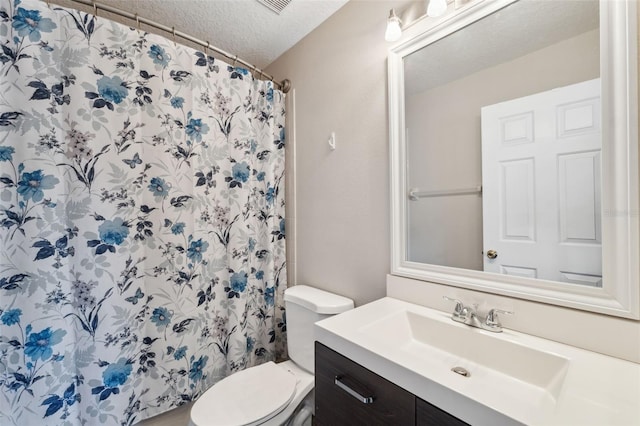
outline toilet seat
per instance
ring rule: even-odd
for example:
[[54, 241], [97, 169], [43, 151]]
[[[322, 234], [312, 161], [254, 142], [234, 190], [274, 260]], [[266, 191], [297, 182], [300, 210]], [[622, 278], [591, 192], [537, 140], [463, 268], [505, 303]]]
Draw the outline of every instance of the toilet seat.
[[209, 389], [196, 401], [191, 410], [191, 422], [197, 425], [220, 426], [256, 425], [262, 423], [275, 416], [285, 408], [292, 400], [296, 392], [296, 376], [292, 373], [272, 362], [267, 363], [241, 371], [225, 378]]

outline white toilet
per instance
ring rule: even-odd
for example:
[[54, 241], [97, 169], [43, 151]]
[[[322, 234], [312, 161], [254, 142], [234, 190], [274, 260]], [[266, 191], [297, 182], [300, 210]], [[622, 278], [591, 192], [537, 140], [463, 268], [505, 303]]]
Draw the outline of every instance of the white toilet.
[[285, 290], [285, 304], [287, 323], [287, 346], [290, 360], [278, 364], [270, 362], [241, 371], [225, 378], [213, 386], [197, 399], [190, 411], [190, 426], [288, 425], [297, 426], [311, 423], [311, 416], [313, 412], [314, 362], [314, 323], [325, 318], [354, 308], [353, 300], [307, 286], [298, 285]]

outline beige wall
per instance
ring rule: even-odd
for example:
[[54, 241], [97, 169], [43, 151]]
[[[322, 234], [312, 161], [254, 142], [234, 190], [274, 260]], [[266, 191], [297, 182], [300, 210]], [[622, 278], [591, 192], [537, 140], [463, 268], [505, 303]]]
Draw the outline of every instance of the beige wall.
[[[596, 78], [599, 76], [599, 31], [594, 30], [440, 86], [420, 93], [406, 95], [406, 124], [409, 135], [409, 187], [439, 190], [474, 187], [482, 184], [481, 167], [481, 146], [480, 109], [485, 106]], [[478, 195], [425, 198], [410, 203], [409, 240], [409, 259], [413, 261], [478, 270], [483, 270], [482, 246], [482, 197]]]
[[[295, 188], [295, 196], [289, 191], [287, 217], [290, 283], [311, 285], [351, 297], [359, 305], [385, 296], [385, 276], [389, 269], [389, 208], [386, 61], [388, 45], [384, 39], [386, 20], [390, 8], [405, 9], [409, 1], [352, 0], [327, 21], [272, 64], [266, 71], [278, 78], [290, 78], [294, 91], [289, 98], [295, 98], [295, 111], [289, 108], [288, 127], [289, 173], [293, 168], [291, 162], [295, 148], [295, 183], [288, 181], [288, 188]], [[326, 142], [332, 131], [336, 134], [337, 148], [332, 152]], [[295, 118], [295, 125], [291, 120], [291, 113]], [[294, 234], [295, 244], [290, 238]]]
[[[290, 175], [295, 169], [295, 192], [288, 192], [288, 250], [294, 245], [295, 257], [291, 265], [296, 277], [290, 277], [290, 284], [308, 284], [351, 297], [359, 305], [384, 296], [386, 275], [389, 271], [389, 216], [386, 60], [388, 45], [383, 39], [386, 17], [390, 8], [403, 10], [411, 3], [403, 1], [352, 0], [326, 22], [281, 57], [266, 70], [279, 78], [291, 78], [295, 92], [295, 111], [289, 110], [288, 129], [291, 134], [287, 148], [290, 159], [288, 168]], [[512, 324], [515, 329], [640, 362], [639, 338], [640, 322], [621, 319], [517, 300], [512, 300], [520, 322]], [[496, 299], [496, 303], [507, 298], [411, 280], [402, 298], [425, 304], [430, 300], [440, 309], [448, 309], [442, 304], [442, 294], [465, 296], [473, 295], [479, 300]], [[332, 131], [337, 133], [337, 149], [331, 153], [326, 141]], [[412, 286], [424, 286], [425, 292], [411, 291]], [[524, 306], [540, 306], [529, 313]]]

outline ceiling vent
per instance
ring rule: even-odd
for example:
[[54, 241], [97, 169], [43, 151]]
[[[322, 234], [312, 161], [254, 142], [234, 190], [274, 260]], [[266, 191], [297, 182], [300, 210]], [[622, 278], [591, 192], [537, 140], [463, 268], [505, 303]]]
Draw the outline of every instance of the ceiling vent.
[[285, 7], [292, 1], [290, 0], [256, 0], [260, 3], [264, 5], [270, 9], [271, 10], [278, 14], [280, 14]]

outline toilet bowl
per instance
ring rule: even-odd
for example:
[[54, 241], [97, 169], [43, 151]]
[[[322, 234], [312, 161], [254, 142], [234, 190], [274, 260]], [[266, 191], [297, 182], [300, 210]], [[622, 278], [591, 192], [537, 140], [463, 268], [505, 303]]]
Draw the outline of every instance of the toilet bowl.
[[313, 326], [317, 321], [353, 308], [353, 300], [307, 286], [299, 285], [285, 290], [285, 305], [287, 321], [287, 344], [290, 360], [279, 363], [270, 362], [244, 370], [229, 376], [217, 383], [201, 395], [191, 408], [189, 426], [219, 426], [288, 425], [295, 426], [311, 424], [311, 416], [313, 412], [314, 362], [314, 337]]
[[[299, 410], [302, 416], [310, 417], [314, 401], [306, 400], [314, 386], [314, 376], [289, 360], [278, 364], [270, 362], [239, 372], [220, 381], [201, 396], [191, 409], [190, 418], [190, 426], [271, 425], [286, 424], [298, 408], [308, 408], [304, 410]], [[304, 419], [300, 419], [300, 424], [304, 424]]]

